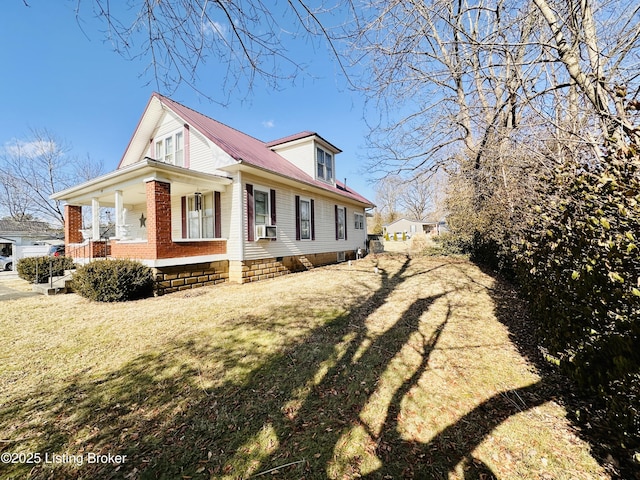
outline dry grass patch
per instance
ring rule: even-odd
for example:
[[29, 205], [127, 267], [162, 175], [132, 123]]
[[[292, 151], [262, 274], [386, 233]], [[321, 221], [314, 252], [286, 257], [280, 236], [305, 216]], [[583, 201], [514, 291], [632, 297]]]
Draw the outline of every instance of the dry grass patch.
[[9, 452], [85, 455], [89, 452], [128, 455], [123, 464], [0, 464], [4, 477], [61, 478], [250, 478], [261, 474], [283, 478], [474, 478], [587, 479], [608, 477], [571, 428], [548, 380], [541, 378], [514, 345], [508, 315], [521, 319], [518, 305], [502, 297], [495, 280], [464, 260], [383, 256], [248, 285], [224, 285], [123, 304], [96, 304], [76, 296], [38, 297], [0, 303], [0, 322], [6, 347], [0, 354], [0, 451]]

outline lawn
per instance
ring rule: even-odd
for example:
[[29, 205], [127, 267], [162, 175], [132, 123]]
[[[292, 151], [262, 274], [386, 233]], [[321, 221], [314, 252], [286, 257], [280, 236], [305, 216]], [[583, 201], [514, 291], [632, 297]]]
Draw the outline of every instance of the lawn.
[[527, 316], [509, 288], [465, 260], [384, 255], [247, 285], [221, 285], [123, 304], [96, 304], [74, 295], [28, 298], [0, 303], [3, 348], [0, 352], [0, 449], [2, 455], [0, 478], [214, 478], [218, 479], [279, 478], [297, 479], [404, 478], [594, 479], [609, 478], [569, 421], [559, 400], [555, 376], [541, 376], [522, 348]]

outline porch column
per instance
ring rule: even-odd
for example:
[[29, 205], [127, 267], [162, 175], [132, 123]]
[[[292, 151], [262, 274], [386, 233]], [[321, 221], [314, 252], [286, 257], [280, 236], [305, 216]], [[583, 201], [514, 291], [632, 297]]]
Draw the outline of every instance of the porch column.
[[65, 204], [64, 208], [65, 228], [65, 245], [76, 243], [83, 243], [83, 238], [81, 233], [82, 225], [82, 208], [81, 206]]
[[96, 241], [100, 239], [100, 207], [99, 200], [95, 197], [91, 199], [92, 207], [92, 240]]
[[155, 245], [156, 253], [158, 255], [163, 248], [169, 248], [172, 243], [171, 220], [171, 210], [170, 183], [153, 179], [149, 179], [146, 184], [147, 214], [147, 234], [148, 244]]
[[121, 230], [123, 223], [124, 225], [123, 210], [123, 192], [120, 190], [115, 190], [115, 234], [116, 238], [120, 239], [122, 235]]

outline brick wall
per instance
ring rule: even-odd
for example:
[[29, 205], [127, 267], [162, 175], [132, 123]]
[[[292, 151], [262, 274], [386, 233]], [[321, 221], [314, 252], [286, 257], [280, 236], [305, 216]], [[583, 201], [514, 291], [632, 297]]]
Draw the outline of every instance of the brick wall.
[[[147, 238], [149, 245], [155, 247], [155, 250], [159, 253], [167, 246], [171, 245], [172, 241], [171, 224], [171, 209], [170, 184], [154, 180], [146, 183], [147, 219]], [[163, 255], [154, 258], [166, 258]]]
[[83, 238], [80, 231], [82, 228], [82, 206], [70, 205], [68, 204], [64, 206], [65, 228], [65, 245], [76, 243], [83, 243]]
[[178, 258], [203, 255], [222, 254], [226, 253], [226, 240], [197, 241], [189, 242], [173, 242], [171, 227], [171, 195], [169, 183], [153, 180], [146, 183], [147, 215], [147, 242], [113, 242], [111, 255], [117, 258], [155, 259]]

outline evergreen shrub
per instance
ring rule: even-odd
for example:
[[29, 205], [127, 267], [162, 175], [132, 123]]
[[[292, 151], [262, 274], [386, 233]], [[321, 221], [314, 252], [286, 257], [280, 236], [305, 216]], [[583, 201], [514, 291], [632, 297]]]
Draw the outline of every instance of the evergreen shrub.
[[50, 276], [60, 276], [64, 275], [64, 271], [75, 268], [72, 258], [61, 256], [57, 257], [51, 256], [43, 256], [39, 257], [28, 257], [19, 259], [16, 266], [19, 277], [31, 283], [46, 283]]
[[91, 300], [103, 302], [120, 302], [145, 298], [153, 295], [155, 282], [152, 270], [148, 267], [139, 262], [128, 260], [116, 259], [118, 260], [97, 260], [78, 268], [74, 276], [72, 286], [75, 291], [82, 296]]

